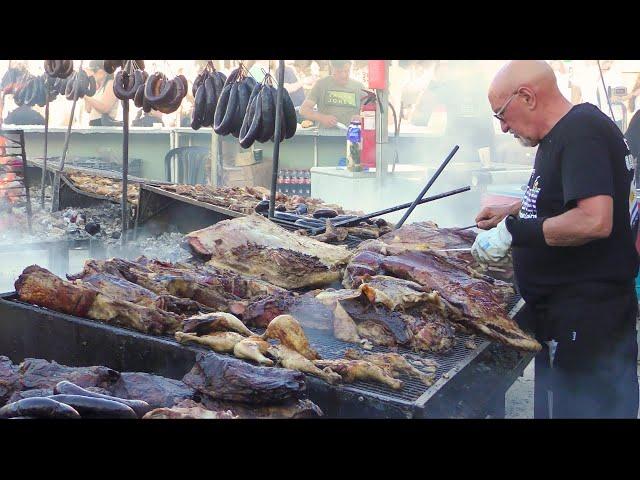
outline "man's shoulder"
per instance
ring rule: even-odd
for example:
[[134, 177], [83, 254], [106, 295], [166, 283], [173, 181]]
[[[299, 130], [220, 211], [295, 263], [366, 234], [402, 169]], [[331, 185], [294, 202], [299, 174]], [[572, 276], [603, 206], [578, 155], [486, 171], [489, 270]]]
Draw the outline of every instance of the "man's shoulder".
[[365, 88], [364, 84], [357, 80], [351, 79], [350, 78], [348, 85], [348, 87], [356, 90], [365, 89]]
[[616, 125], [597, 107], [589, 103], [583, 103], [575, 106], [572, 109], [567, 115], [566, 121], [561, 124], [561, 130], [564, 137], [574, 138], [575, 137], [587, 137], [613, 131], [609, 128]]

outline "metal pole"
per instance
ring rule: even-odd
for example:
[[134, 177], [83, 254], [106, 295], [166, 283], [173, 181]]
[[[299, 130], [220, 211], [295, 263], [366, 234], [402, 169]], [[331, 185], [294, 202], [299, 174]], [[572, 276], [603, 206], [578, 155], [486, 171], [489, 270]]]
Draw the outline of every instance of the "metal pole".
[[409, 208], [405, 213], [399, 222], [396, 224], [395, 229], [400, 228], [415, 208], [420, 200], [426, 193], [444, 169], [460, 147], [456, 144], [453, 149], [445, 159], [438, 169], [431, 178], [427, 184], [413, 202]]
[[273, 218], [274, 214], [279, 160], [279, 151], [281, 132], [282, 104], [283, 102], [284, 75], [284, 60], [279, 60], [278, 85], [277, 90], [276, 103], [275, 126], [274, 140], [273, 161], [269, 211], [269, 217]]
[[45, 119], [45, 126], [44, 149], [44, 157], [41, 180], [41, 209], [44, 210], [45, 206], [45, 183], [47, 171], [48, 140], [49, 118], [49, 91], [47, 86], [45, 94], [46, 94]]
[[74, 80], [74, 97], [70, 117], [68, 124], [62, 156], [59, 170], [55, 172], [53, 183], [52, 212], [59, 210], [59, 200], [60, 176], [62, 171], [63, 171], [69, 144], [71, 129], [74, 117], [75, 109], [78, 97], [79, 89], [79, 77], [78, 73], [82, 70], [83, 64], [83, 60], [81, 60], [78, 71]]
[[129, 100], [122, 100], [123, 110], [123, 156], [122, 160], [123, 164], [122, 169], [122, 198], [121, 202], [122, 206], [122, 227], [121, 244], [124, 246], [127, 242], [127, 235], [129, 215], [128, 212], [128, 200], [127, 196], [128, 188], [128, 158], [129, 136]]
[[615, 117], [613, 112], [606, 85], [604, 80], [602, 71], [601, 69], [599, 60], [597, 60], [597, 62], [601, 79], [603, 87], [603, 91], [607, 101], [611, 115], [612, 120], [615, 122]]

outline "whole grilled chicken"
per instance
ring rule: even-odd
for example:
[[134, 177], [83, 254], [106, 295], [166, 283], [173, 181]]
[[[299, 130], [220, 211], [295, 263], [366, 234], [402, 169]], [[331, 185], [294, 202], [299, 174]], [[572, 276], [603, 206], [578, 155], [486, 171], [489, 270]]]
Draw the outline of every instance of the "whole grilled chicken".
[[282, 345], [294, 350], [310, 360], [315, 360], [321, 358], [316, 351], [311, 348], [304, 332], [298, 321], [292, 315], [279, 315], [270, 322], [265, 332], [262, 336], [263, 339], [278, 339]]
[[235, 332], [214, 332], [208, 335], [198, 336], [194, 334], [180, 332], [176, 332], [175, 337], [178, 342], [183, 344], [191, 342], [206, 346], [217, 352], [224, 353], [232, 353], [236, 344], [246, 338]]
[[328, 368], [322, 370], [315, 366], [313, 362], [294, 350], [282, 345], [276, 345], [269, 348], [269, 354], [278, 360], [278, 362], [282, 367], [307, 373], [321, 378], [331, 384], [337, 383], [341, 381], [341, 376]]
[[246, 338], [235, 344], [233, 351], [234, 355], [239, 358], [252, 360], [262, 365], [273, 366], [274, 362], [263, 355], [269, 350], [270, 344], [258, 336], [251, 336], [253, 337]]
[[393, 377], [398, 378], [399, 374], [403, 373], [409, 376], [416, 377], [426, 385], [429, 386], [434, 383], [434, 374], [429, 375], [422, 372], [409, 363], [402, 355], [394, 353], [362, 353], [353, 349], [347, 349], [345, 352], [345, 358], [355, 360], [364, 360], [374, 364], [390, 372]]
[[339, 359], [337, 360], [318, 360], [314, 361], [315, 365], [321, 368], [327, 367], [339, 374], [345, 382], [353, 382], [357, 380], [371, 380], [383, 383], [393, 389], [401, 389], [403, 384], [401, 380], [395, 379], [378, 366], [364, 360], [359, 360]]

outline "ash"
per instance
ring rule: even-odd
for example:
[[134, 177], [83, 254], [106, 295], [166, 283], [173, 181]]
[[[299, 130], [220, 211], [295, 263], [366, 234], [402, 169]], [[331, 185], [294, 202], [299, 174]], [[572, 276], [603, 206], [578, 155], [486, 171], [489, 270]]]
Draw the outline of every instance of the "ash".
[[[26, 246], [31, 243], [82, 240], [91, 240], [104, 244], [106, 255], [134, 258], [140, 255], [172, 262], [188, 260], [192, 255], [181, 247], [184, 235], [171, 226], [169, 232], [160, 233], [151, 229], [139, 229], [137, 240], [129, 240], [125, 247], [121, 246], [122, 221], [121, 216], [121, 206], [117, 204], [107, 204], [99, 206], [83, 208], [66, 208], [56, 212], [50, 212], [52, 188], [48, 186], [45, 191], [45, 209], [41, 208], [39, 187], [30, 188], [32, 216], [32, 232], [29, 234], [26, 203], [0, 203], [0, 246], [10, 244], [20, 243]], [[129, 233], [132, 239], [133, 228], [131, 225]], [[133, 218], [129, 224], [133, 225]]]

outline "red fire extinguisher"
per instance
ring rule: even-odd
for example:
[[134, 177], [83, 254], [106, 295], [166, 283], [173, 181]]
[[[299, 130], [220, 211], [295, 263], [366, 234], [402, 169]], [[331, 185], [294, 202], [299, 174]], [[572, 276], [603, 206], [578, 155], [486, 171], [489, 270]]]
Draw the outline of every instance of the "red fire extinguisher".
[[360, 114], [362, 118], [362, 141], [361, 164], [363, 168], [376, 168], [376, 116], [377, 100], [375, 94], [367, 91], [367, 95], [361, 100], [361, 110]]

